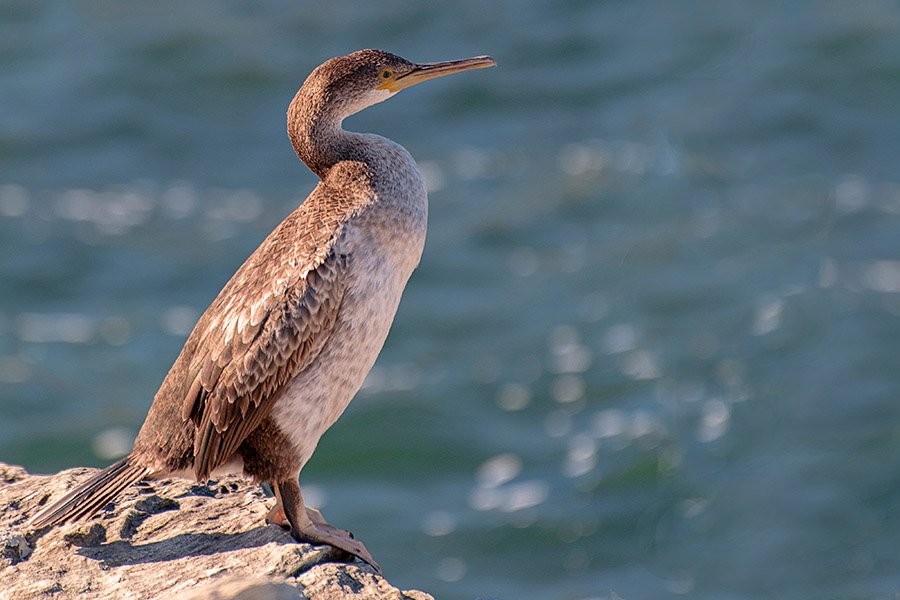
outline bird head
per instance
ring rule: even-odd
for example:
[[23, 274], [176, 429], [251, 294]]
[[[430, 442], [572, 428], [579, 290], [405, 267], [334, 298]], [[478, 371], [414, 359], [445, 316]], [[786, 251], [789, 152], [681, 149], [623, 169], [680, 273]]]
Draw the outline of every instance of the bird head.
[[304, 84], [303, 88], [311, 88], [321, 93], [323, 101], [337, 105], [341, 120], [367, 107], [385, 100], [401, 90], [426, 80], [467, 70], [494, 66], [496, 62], [488, 56], [481, 56], [459, 60], [432, 63], [416, 64], [386, 51], [369, 49], [330, 59], [315, 69]]

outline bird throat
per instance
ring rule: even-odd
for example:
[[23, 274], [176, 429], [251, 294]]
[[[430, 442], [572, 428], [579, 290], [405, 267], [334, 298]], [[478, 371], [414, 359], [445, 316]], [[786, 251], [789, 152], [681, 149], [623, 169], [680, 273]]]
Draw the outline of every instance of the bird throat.
[[317, 175], [323, 180], [334, 165], [343, 160], [352, 160], [361, 158], [360, 138], [344, 130], [341, 126], [343, 119], [390, 97], [394, 93], [384, 90], [375, 90], [344, 102], [328, 102], [317, 94], [310, 94], [302, 87], [295, 96], [288, 109], [287, 118], [288, 135], [299, 158]]

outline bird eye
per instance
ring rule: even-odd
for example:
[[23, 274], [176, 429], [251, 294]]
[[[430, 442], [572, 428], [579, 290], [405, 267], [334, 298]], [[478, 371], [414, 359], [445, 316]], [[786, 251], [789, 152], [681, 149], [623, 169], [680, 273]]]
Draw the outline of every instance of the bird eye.
[[389, 79], [391, 78], [393, 74], [392, 70], [388, 69], [382, 69], [380, 73], [380, 77], [383, 79]]

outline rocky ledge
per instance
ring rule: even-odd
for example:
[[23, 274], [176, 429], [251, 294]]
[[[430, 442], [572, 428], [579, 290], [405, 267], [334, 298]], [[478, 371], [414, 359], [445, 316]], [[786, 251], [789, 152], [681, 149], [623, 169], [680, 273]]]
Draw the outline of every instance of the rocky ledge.
[[273, 499], [266, 499], [261, 489], [237, 478], [225, 478], [204, 486], [171, 479], [137, 484], [90, 520], [35, 533], [24, 530], [24, 523], [51, 498], [56, 498], [87, 476], [92, 469], [72, 469], [48, 476], [31, 475], [21, 468], [0, 463], [0, 600], [40, 598], [67, 599], [148, 598], [276, 600], [289, 599], [342, 599], [433, 600], [432, 596], [418, 591], [399, 591], [366, 564], [341, 562], [344, 554], [332, 548], [294, 543], [288, 532], [263, 520]]

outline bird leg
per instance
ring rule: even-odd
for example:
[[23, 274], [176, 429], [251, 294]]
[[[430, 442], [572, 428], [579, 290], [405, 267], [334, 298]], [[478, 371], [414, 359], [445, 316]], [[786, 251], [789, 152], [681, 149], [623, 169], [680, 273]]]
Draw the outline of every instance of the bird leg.
[[[290, 530], [291, 525], [286, 516], [278, 485], [272, 485], [273, 491], [276, 497], [276, 502], [267, 514], [265, 520], [267, 524], [275, 524]], [[310, 520], [319, 528], [329, 531], [334, 534], [343, 537], [353, 539], [353, 534], [346, 530], [334, 527], [327, 522], [321, 512], [317, 509], [304, 506]]]
[[266, 520], [277, 523], [279, 509], [290, 526], [292, 537], [299, 542], [318, 544], [327, 544], [353, 555], [372, 566], [380, 575], [382, 570], [362, 542], [354, 539], [349, 532], [329, 525], [318, 510], [305, 507], [298, 480], [293, 479], [275, 483], [272, 488], [278, 500]]

